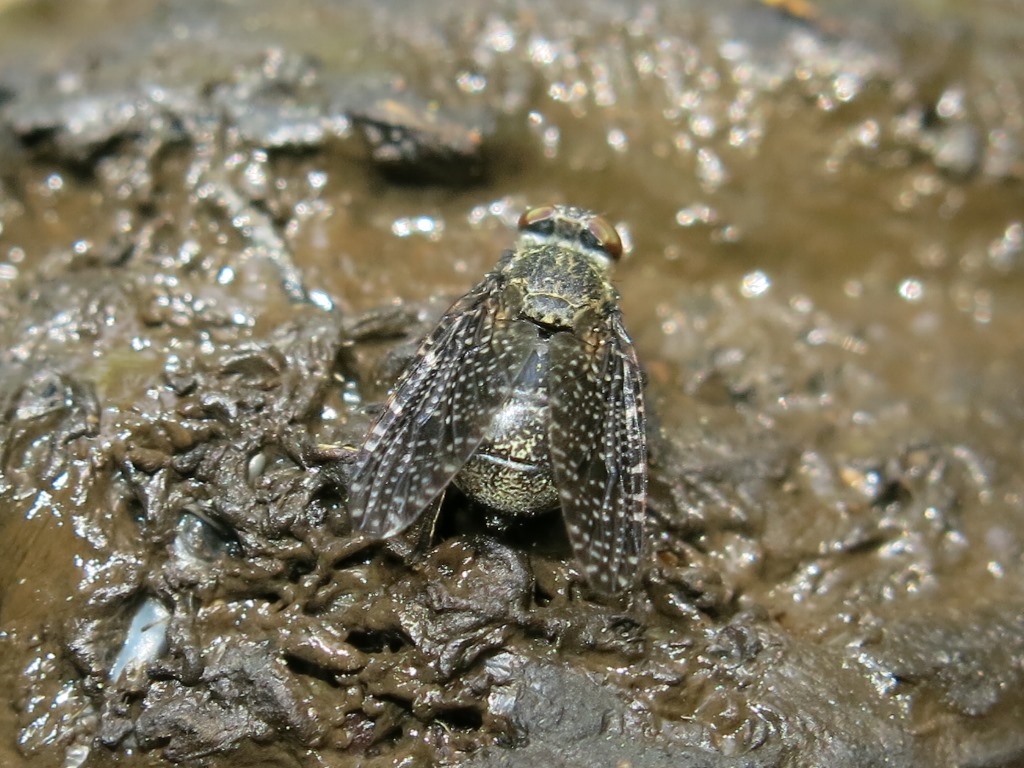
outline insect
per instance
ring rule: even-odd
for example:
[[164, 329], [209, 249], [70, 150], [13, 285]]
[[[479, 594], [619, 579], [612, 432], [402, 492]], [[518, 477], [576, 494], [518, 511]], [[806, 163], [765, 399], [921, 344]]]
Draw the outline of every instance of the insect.
[[609, 272], [622, 253], [622, 243], [614, 227], [590, 211], [568, 206], [545, 206], [528, 210], [520, 217], [516, 245], [503, 254], [495, 269], [450, 308], [421, 345], [368, 434], [355, 463], [350, 488], [350, 512], [355, 530], [377, 537], [386, 538], [407, 529], [452, 482], [469, 497], [506, 515], [527, 515], [560, 507], [573, 552], [592, 587], [607, 594], [625, 590], [635, 583], [643, 550], [647, 476], [647, 450], [641, 372], [631, 339], [625, 330]]

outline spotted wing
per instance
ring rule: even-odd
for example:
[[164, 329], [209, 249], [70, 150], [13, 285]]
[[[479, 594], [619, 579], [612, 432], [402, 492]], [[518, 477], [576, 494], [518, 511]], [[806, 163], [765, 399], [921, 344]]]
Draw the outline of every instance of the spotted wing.
[[493, 273], [451, 307], [425, 341], [391, 394], [385, 409], [370, 430], [355, 465], [350, 487], [350, 511], [355, 529], [374, 536], [387, 537], [405, 529], [449, 483], [477, 448], [494, 416], [511, 391], [512, 384], [524, 366], [537, 336], [530, 325], [508, 319], [503, 305], [501, 279]]
[[549, 385], [551, 414], [550, 441], [554, 475], [572, 548], [593, 587], [607, 593], [628, 589], [636, 582], [644, 543], [647, 473], [646, 428], [644, 413], [641, 374], [634, 348], [617, 312], [606, 323], [584, 338], [570, 333], [555, 334], [550, 343], [551, 364]]

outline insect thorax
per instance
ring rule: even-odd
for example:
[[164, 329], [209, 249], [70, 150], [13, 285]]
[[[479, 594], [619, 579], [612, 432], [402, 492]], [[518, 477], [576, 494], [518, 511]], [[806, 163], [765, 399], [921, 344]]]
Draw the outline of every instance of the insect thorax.
[[547, 328], [573, 330], [577, 329], [582, 315], [600, 313], [615, 301], [615, 292], [608, 279], [608, 266], [584, 253], [556, 245], [538, 245], [519, 249], [506, 264], [503, 271], [511, 291], [517, 294], [520, 316]]

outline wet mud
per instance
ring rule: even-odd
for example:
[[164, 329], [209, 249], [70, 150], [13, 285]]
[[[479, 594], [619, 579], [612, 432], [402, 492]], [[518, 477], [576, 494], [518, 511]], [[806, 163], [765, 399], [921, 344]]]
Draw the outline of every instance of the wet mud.
[[[342, 4], [308, 3], [0, 3], [0, 691], [0, 763], [15, 766], [766, 766], [1024, 766], [1024, 484], [1021, 442], [1024, 302], [1024, 65], [1020, 3], [766, 3]], [[627, 248], [614, 280], [646, 377], [650, 450], [647, 553], [636, 591], [611, 598], [592, 592], [572, 556], [558, 512], [496, 531], [464, 496], [449, 492], [430, 547], [352, 535], [346, 493], [355, 450], [423, 333], [510, 247], [520, 212], [546, 202], [598, 210], [618, 227]]]

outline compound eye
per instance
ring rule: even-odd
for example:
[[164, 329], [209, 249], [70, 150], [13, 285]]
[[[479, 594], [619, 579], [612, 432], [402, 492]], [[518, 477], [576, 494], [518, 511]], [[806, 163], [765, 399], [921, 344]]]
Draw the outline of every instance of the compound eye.
[[519, 220], [518, 227], [520, 231], [530, 231], [544, 235], [549, 235], [553, 233], [557, 214], [557, 209], [553, 206], [541, 206], [524, 211]]
[[623, 246], [620, 237], [614, 227], [603, 218], [594, 216], [588, 223], [587, 227], [589, 232], [597, 242], [598, 247], [609, 255], [615, 261], [619, 260], [623, 251]]

